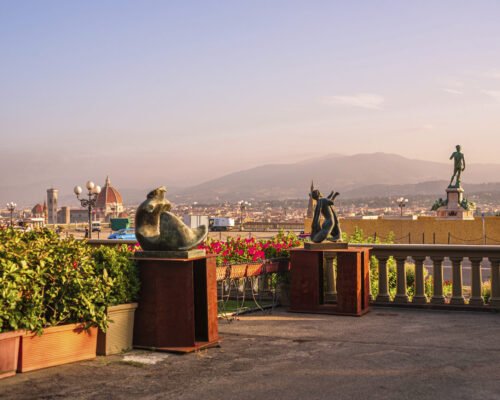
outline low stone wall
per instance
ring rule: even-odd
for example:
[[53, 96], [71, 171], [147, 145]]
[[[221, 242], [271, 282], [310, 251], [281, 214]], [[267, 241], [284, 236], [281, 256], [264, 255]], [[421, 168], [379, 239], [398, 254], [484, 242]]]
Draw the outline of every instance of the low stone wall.
[[[405, 218], [397, 219], [383, 219], [385, 218], [371, 219], [340, 218], [341, 229], [349, 235], [354, 233], [357, 228], [363, 230], [364, 235], [372, 237], [375, 235], [383, 240], [393, 233], [397, 243], [430, 244], [484, 244], [483, 227], [483, 222], [482, 218], [476, 218], [473, 220], [439, 220], [434, 217], [420, 217], [414, 220]], [[484, 220], [486, 243], [491, 245], [500, 244], [500, 217], [485, 217]], [[304, 226], [306, 232], [310, 232], [311, 219], [305, 219]]]

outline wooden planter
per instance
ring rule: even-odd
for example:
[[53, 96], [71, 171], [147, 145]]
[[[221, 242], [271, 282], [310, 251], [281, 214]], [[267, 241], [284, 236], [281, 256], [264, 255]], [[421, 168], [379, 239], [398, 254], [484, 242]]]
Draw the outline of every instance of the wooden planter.
[[134, 319], [135, 311], [138, 305], [137, 303], [129, 303], [108, 307], [107, 315], [110, 322], [106, 332], [99, 331], [97, 341], [97, 355], [107, 355], [116, 354], [128, 349], [132, 348], [133, 335]]
[[97, 328], [93, 327], [88, 330], [84, 330], [82, 324], [69, 324], [45, 329], [40, 337], [33, 332], [26, 333], [22, 336], [18, 366], [18, 372], [25, 372], [44, 368], [79, 361], [96, 358]]
[[0, 379], [12, 376], [16, 374], [18, 359], [20, 342], [20, 338], [25, 332], [21, 330], [15, 331], [0, 333]]

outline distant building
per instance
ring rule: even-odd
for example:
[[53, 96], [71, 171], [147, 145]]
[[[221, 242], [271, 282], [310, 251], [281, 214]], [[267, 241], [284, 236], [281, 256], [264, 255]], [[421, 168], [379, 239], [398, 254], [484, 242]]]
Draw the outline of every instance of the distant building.
[[112, 186], [109, 177], [107, 177], [104, 186], [98, 196], [96, 202], [96, 209], [97, 219], [107, 219], [120, 216], [120, 214], [124, 212], [123, 200], [121, 195], [117, 189]]
[[63, 224], [65, 225], [70, 223], [71, 221], [71, 211], [69, 207], [67, 206], [63, 206], [58, 212], [57, 218], [58, 222], [58, 224]]
[[49, 188], [51, 189], [47, 189], [47, 205], [48, 223], [51, 224], [57, 224], [57, 220], [58, 198], [58, 190], [53, 188]]

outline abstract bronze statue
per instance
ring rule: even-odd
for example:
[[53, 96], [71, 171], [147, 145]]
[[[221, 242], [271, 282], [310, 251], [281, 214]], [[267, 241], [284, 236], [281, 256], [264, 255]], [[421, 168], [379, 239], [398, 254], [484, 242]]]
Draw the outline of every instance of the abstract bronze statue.
[[147, 199], [138, 207], [135, 220], [135, 228], [136, 236], [143, 250], [150, 251], [183, 251], [193, 249], [205, 239], [208, 233], [208, 228], [204, 225], [191, 229], [185, 223], [171, 212], [171, 203], [165, 198], [166, 188], [163, 186], [154, 190], [147, 195]]
[[[452, 153], [451, 157], [450, 155], [450, 160], [453, 159], [454, 161], [454, 172], [449, 185], [450, 188], [454, 187], [456, 188], [460, 187], [461, 183], [461, 174], [465, 169], [465, 160], [464, 155], [461, 151], [461, 147], [462, 146], [458, 145], [456, 147], [456, 151]], [[453, 179], [456, 177], [455, 185], [452, 185]]]
[[[312, 224], [311, 236], [311, 240], [316, 243], [320, 243], [325, 240], [334, 241], [339, 241], [341, 238], [341, 232], [337, 216], [335, 211], [333, 208], [335, 198], [340, 194], [333, 191], [325, 198], [323, 197], [318, 189], [314, 189], [314, 185], [312, 183], [310, 196], [316, 202]], [[320, 217], [323, 217], [324, 221], [320, 225]]]

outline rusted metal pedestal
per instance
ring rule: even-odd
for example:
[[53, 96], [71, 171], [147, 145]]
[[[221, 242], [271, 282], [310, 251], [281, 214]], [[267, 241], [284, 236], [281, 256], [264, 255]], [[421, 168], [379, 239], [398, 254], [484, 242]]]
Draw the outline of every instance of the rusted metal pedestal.
[[217, 313], [216, 266], [214, 256], [206, 256], [180, 259], [176, 258], [168, 258], [148, 257], [147, 252], [143, 252], [136, 260], [139, 264], [141, 287], [138, 307], [135, 314], [134, 335], [134, 347], [160, 351], [186, 353], [219, 345]]
[[[290, 312], [332, 314], [339, 315], [360, 316], [369, 311], [369, 249], [349, 247], [345, 249], [328, 250], [318, 249], [299, 249], [291, 250], [291, 275]], [[335, 253], [337, 260], [337, 300], [336, 304], [325, 303], [324, 296], [323, 265], [324, 253]]]

